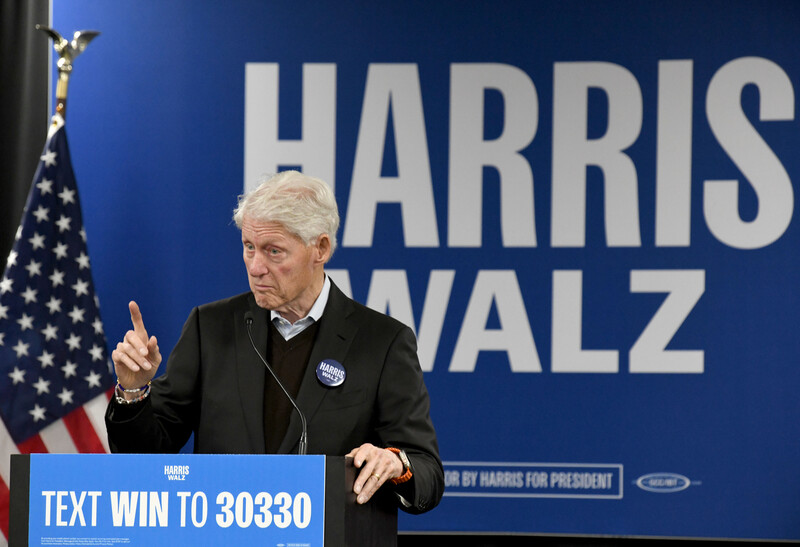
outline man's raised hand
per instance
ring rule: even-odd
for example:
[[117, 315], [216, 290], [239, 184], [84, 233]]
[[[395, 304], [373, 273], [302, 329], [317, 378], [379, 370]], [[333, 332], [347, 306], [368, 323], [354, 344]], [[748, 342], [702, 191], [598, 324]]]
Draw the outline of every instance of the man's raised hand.
[[123, 341], [117, 344], [116, 348], [112, 353], [112, 359], [115, 365], [115, 371], [120, 384], [125, 389], [136, 389], [144, 386], [154, 377], [162, 359], [155, 336], [149, 337], [143, 322], [142, 315], [136, 302], [130, 301], [129, 307], [133, 329], [126, 333]]

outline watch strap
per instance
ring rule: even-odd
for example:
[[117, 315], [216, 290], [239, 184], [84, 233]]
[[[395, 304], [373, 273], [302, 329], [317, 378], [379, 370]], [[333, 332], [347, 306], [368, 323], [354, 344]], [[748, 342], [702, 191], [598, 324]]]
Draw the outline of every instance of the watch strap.
[[413, 475], [409, 459], [404, 451], [394, 447], [389, 447], [386, 449], [396, 454], [400, 459], [404, 469], [404, 473], [398, 477], [392, 479], [389, 481], [396, 485], [404, 483], [411, 479]]

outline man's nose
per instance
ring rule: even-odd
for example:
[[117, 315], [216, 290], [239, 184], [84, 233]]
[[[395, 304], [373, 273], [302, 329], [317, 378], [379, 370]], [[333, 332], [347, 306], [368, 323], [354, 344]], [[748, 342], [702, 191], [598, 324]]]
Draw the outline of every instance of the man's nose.
[[256, 253], [252, 259], [249, 263], [248, 268], [250, 275], [257, 276], [265, 275], [269, 273], [269, 270], [267, 260], [261, 253]]

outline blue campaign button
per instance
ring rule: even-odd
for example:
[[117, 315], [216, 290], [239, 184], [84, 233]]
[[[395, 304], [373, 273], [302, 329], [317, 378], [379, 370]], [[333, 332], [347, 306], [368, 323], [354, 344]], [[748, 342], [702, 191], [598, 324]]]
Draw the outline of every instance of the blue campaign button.
[[316, 368], [316, 375], [319, 381], [324, 385], [330, 387], [336, 387], [342, 385], [346, 377], [346, 372], [342, 364], [337, 361], [330, 359], [325, 359], [318, 364]]

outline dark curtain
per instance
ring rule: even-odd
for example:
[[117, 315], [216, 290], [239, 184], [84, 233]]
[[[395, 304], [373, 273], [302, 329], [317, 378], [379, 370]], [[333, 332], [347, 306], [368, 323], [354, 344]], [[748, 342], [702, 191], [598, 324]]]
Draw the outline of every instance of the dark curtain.
[[48, 107], [49, 39], [43, 32], [35, 30], [35, 24], [49, 25], [49, 0], [0, 0], [0, 273], [4, 270], [7, 257], [12, 245], [39, 158], [45, 142], [49, 117]]

